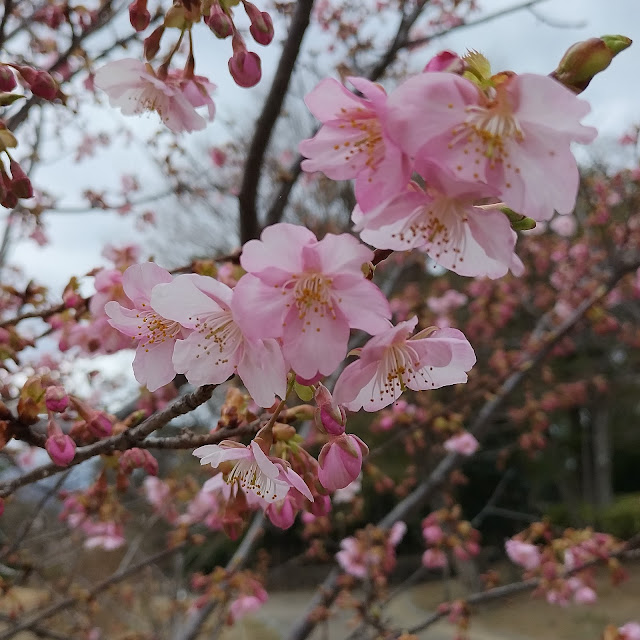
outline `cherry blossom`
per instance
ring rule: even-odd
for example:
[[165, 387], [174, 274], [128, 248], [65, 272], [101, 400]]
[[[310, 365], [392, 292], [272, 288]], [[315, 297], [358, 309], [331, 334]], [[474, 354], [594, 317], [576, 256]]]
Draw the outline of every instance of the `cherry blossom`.
[[[94, 84], [107, 93], [111, 105], [120, 108], [124, 115], [131, 115], [151, 111], [157, 112], [164, 124], [175, 133], [205, 129], [206, 120], [196, 112], [195, 106], [207, 105], [212, 113], [208, 100], [198, 99], [190, 86], [181, 87], [179, 82], [169, 79], [165, 81], [157, 76], [150, 65], [136, 59], [126, 58], [108, 63], [96, 71]], [[208, 90], [212, 85], [201, 82], [199, 86]]]
[[125, 271], [122, 281], [124, 292], [133, 304], [134, 309], [128, 309], [115, 301], [108, 302], [104, 308], [112, 327], [138, 341], [133, 367], [136, 380], [147, 387], [150, 391], [154, 391], [167, 384], [176, 376], [172, 362], [175, 341], [182, 336], [183, 330], [179, 323], [158, 314], [153, 308], [150, 301], [153, 288], [158, 284], [170, 282], [172, 278], [171, 274], [154, 263], [145, 263], [138, 265], [133, 265]]
[[501, 74], [494, 82], [494, 87], [485, 94], [471, 81], [451, 73], [424, 72], [407, 80], [396, 89], [388, 100], [387, 126], [391, 136], [415, 161], [419, 174], [423, 163], [433, 161], [447, 167], [463, 180], [484, 182], [498, 189], [504, 202], [515, 211], [541, 221], [551, 219], [554, 209], [561, 213], [571, 213], [575, 203], [579, 179], [577, 164], [570, 150], [570, 142], [590, 143], [598, 133], [594, 128], [581, 125], [580, 121], [590, 110], [589, 104], [556, 81], [546, 76], [531, 74]]
[[355, 186], [356, 197], [360, 205], [366, 209], [394, 195], [406, 185], [411, 174], [411, 164], [409, 159], [389, 137], [386, 132], [386, 94], [383, 88], [363, 78], [349, 77], [349, 81], [365, 98], [354, 95], [336, 80], [329, 78], [323, 80], [304, 99], [310, 111], [324, 124], [313, 138], [300, 142], [299, 151], [308, 158], [302, 162], [302, 169], [309, 172], [322, 171], [328, 177], [335, 180], [356, 179]]
[[318, 478], [323, 487], [331, 492], [346, 487], [359, 477], [362, 467], [362, 461], [369, 451], [367, 445], [354, 434], [344, 434], [331, 437], [328, 443], [323, 446], [318, 458], [319, 467], [318, 472]]
[[173, 365], [177, 373], [184, 373], [190, 382], [197, 385], [222, 383], [237, 372], [258, 406], [269, 407], [274, 403], [276, 395], [282, 398], [286, 395], [286, 378], [287, 370], [279, 344], [273, 339], [247, 339], [235, 319], [237, 315], [233, 310], [233, 290], [214, 278], [197, 275], [181, 275], [169, 283], [154, 287], [151, 304], [156, 311], [193, 331], [186, 339], [177, 342], [173, 356]]
[[285, 358], [297, 374], [306, 380], [311, 380], [319, 374], [330, 375], [346, 355], [350, 329], [360, 329], [374, 334], [386, 329], [390, 311], [388, 302], [380, 290], [362, 274], [361, 265], [372, 260], [373, 252], [348, 234], [328, 234], [319, 242], [311, 231], [301, 226], [282, 223], [265, 228], [260, 239], [245, 243], [240, 263], [248, 273], [240, 279], [234, 291], [234, 313], [244, 333], [254, 339], [281, 338]]
[[421, 332], [412, 337], [411, 334], [419, 321], [415, 317], [397, 325], [370, 339], [362, 349], [358, 360], [348, 365], [337, 380], [334, 391], [335, 400], [353, 412], [362, 408], [366, 411], [377, 411], [393, 403], [406, 388], [417, 391], [466, 382], [467, 378], [466, 372], [472, 368], [476, 359], [473, 349], [461, 332], [455, 329], [435, 329]]
[[621, 637], [621, 640], [640, 640], [640, 623], [636, 622], [629, 622], [617, 629]]
[[422, 170], [427, 186], [425, 191], [414, 182], [403, 192], [376, 207], [365, 215], [359, 207], [353, 211], [353, 220], [364, 242], [382, 249], [407, 250], [420, 247], [438, 264], [460, 275], [502, 277], [510, 269], [517, 275], [521, 275], [524, 267], [514, 252], [517, 237], [506, 216], [498, 210], [474, 206], [478, 200], [497, 193], [487, 185], [457, 179], [452, 173], [431, 163], [424, 163]]
[[200, 465], [209, 464], [215, 468], [224, 462], [231, 461], [235, 463], [224, 480], [230, 485], [235, 485], [259, 498], [265, 502], [265, 509], [268, 503], [283, 500], [291, 487], [298, 489], [308, 500], [313, 501], [313, 496], [302, 478], [281, 459], [268, 456], [264, 453], [257, 442], [253, 440], [248, 447], [232, 441], [225, 440], [218, 445], [205, 445], [194, 450], [193, 454], [200, 458]]
[[540, 550], [536, 545], [515, 539], [510, 539], [505, 544], [505, 548], [508, 556], [514, 563], [519, 565], [528, 570], [533, 570], [540, 566], [541, 560]]
[[449, 452], [454, 452], [466, 456], [470, 456], [474, 454], [479, 445], [478, 440], [470, 433], [465, 431], [448, 439], [444, 444], [444, 448]]

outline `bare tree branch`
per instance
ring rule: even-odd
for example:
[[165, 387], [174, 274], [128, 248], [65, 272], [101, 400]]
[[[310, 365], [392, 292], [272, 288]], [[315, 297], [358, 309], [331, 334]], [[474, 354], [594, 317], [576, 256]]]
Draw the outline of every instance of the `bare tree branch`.
[[310, 15], [313, 5], [313, 0], [298, 0], [289, 31], [270, 90], [265, 102], [260, 116], [257, 121], [244, 169], [243, 179], [238, 198], [240, 210], [240, 244], [259, 236], [260, 229], [256, 201], [258, 188], [265, 154], [276, 122], [279, 117], [293, 71], [299, 54], [302, 41], [310, 20]]

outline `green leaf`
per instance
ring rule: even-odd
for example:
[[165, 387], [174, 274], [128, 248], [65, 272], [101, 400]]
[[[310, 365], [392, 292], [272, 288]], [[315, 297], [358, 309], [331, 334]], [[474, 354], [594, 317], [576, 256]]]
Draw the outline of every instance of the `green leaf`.
[[507, 207], [504, 207], [500, 210], [506, 215], [509, 220], [513, 230], [518, 231], [530, 230], [536, 227], [536, 221], [532, 219], [516, 212]]
[[295, 381], [294, 385], [294, 389], [297, 395], [302, 401], [307, 402], [311, 401], [314, 396], [314, 391], [313, 387], [309, 386], [304, 386]]

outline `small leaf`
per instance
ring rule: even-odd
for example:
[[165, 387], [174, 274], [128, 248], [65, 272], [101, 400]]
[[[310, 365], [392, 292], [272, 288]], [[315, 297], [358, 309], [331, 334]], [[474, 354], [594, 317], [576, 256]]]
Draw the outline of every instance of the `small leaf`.
[[311, 401], [314, 396], [314, 389], [310, 386], [306, 386], [302, 385], [295, 381], [294, 385], [294, 389], [297, 395], [302, 401], [307, 402]]
[[0, 93], [0, 106], [7, 106], [15, 102], [20, 99], [27, 99], [24, 95], [19, 94], [5, 93]]
[[521, 231], [530, 230], [536, 227], [536, 221], [532, 219], [516, 212], [507, 207], [504, 207], [500, 210], [506, 215], [510, 222], [511, 226], [514, 231]]

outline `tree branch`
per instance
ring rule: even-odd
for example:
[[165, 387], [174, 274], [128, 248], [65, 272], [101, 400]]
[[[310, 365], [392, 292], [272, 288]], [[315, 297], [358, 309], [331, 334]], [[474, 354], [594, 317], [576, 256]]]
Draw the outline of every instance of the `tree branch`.
[[270, 90], [265, 102], [260, 116], [257, 121], [244, 169], [243, 179], [238, 198], [240, 210], [240, 244], [259, 236], [260, 229], [256, 201], [258, 188], [265, 154], [276, 122], [280, 114], [304, 35], [309, 23], [314, 0], [298, 0], [289, 31]]
[[[140, 444], [147, 435], [164, 426], [174, 418], [192, 411], [209, 400], [217, 385], [205, 385], [180, 398], [163, 410], [156, 413], [145, 420], [139, 425], [114, 436], [101, 440], [93, 444], [77, 449], [75, 456], [69, 466], [74, 466], [98, 455], [126, 449]], [[52, 463], [37, 468], [18, 477], [0, 484], [0, 497], [6, 497], [22, 486], [53, 475], [64, 472], [69, 467], [60, 467]]]

